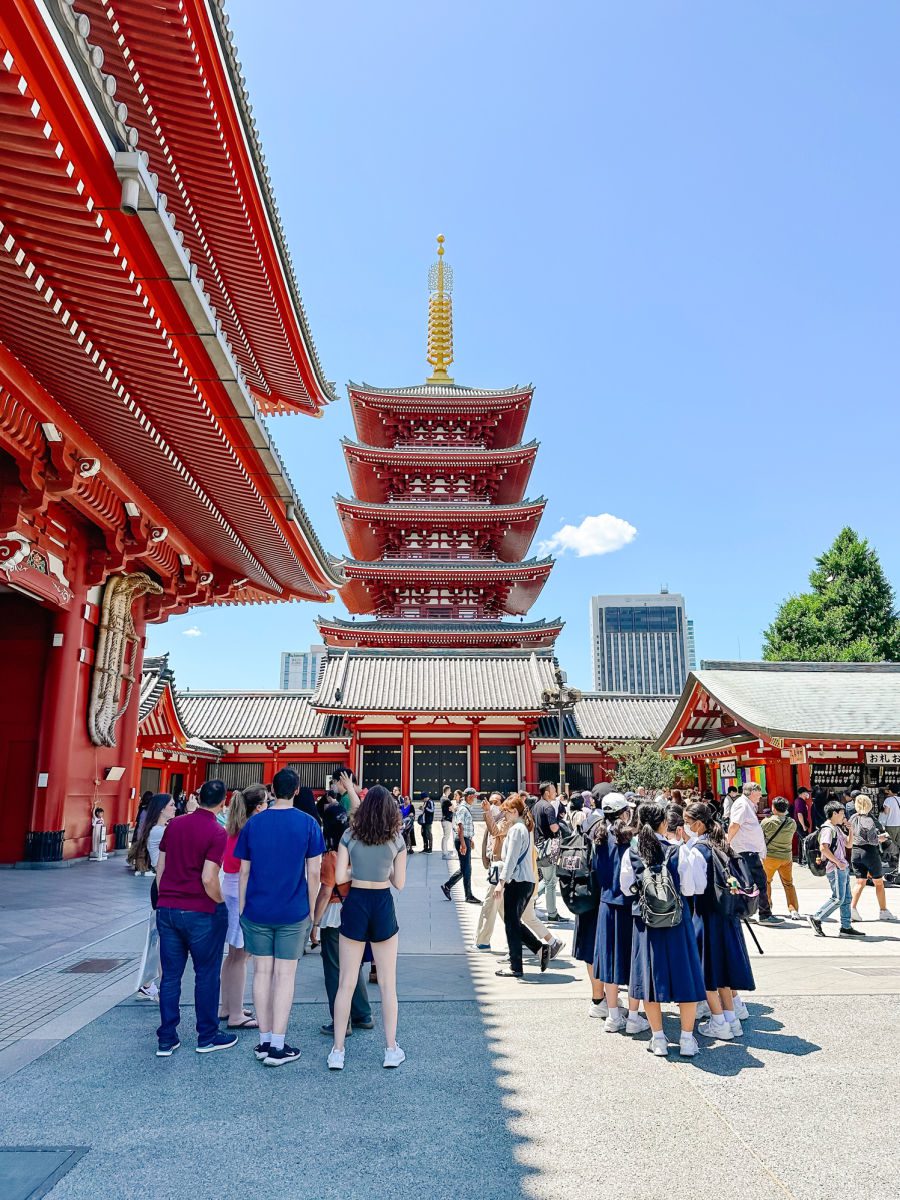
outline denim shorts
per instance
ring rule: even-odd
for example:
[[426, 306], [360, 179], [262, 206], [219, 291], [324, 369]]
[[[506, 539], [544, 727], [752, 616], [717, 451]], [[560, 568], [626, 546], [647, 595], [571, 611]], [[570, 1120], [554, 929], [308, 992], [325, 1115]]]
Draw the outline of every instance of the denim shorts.
[[361, 942], [380, 942], [388, 940], [398, 932], [399, 927], [397, 922], [393, 898], [390, 889], [365, 889], [352, 886], [342, 906], [340, 933], [349, 939]]
[[289, 960], [301, 958], [310, 924], [309, 917], [297, 923], [278, 925], [264, 925], [250, 921], [245, 917], [241, 917], [240, 922], [244, 937], [244, 949], [253, 956], [266, 957]]
[[858, 879], [866, 879], [869, 875], [874, 879], [882, 879], [884, 874], [884, 868], [880, 852], [877, 847], [865, 845], [851, 848], [851, 872]]

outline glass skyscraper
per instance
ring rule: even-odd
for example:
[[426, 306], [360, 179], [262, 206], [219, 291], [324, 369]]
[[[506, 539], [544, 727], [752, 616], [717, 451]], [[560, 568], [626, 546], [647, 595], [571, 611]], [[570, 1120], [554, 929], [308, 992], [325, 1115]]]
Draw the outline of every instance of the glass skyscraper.
[[312, 690], [317, 686], [319, 671], [327, 653], [327, 648], [323, 645], [311, 645], [307, 652], [281, 652], [281, 667], [279, 687], [283, 690]]
[[678, 696], [681, 692], [693, 659], [693, 624], [687, 621], [683, 596], [663, 590], [659, 594], [594, 596], [591, 601], [592, 642], [595, 691], [605, 695]]

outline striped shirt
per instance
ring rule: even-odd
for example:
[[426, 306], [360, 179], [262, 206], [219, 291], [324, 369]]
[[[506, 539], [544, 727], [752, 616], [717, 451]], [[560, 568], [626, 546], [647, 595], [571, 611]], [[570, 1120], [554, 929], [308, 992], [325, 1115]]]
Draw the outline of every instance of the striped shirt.
[[470, 808], [464, 798], [458, 805], [453, 819], [455, 826], [462, 825], [463, 835], [466, 839], [474, 839], [475, 834], [473, 817]]

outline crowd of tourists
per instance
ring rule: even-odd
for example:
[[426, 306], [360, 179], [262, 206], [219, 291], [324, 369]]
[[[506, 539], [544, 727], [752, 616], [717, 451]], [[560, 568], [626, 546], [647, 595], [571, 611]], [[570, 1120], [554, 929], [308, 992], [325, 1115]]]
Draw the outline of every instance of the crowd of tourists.
[[[589, 1011], [610, 1033], [650, 1034], [649, 1048], [660, 1057], [668, 1053], [661, 1005], [677, 1005], [681, 1021], [680, 1054], [689, 1058], [698, 1052], [697, 1036], [726, 1041], [742, 1036], [747, 1010], [741, 994], [755, 988], [744, 935], [754, 914], [759, 924], [778, 924], [771, 905], [772, 880], [779, 876], [791, 920], [802, 920], [792, 870], [798, 860], [828, 878], [830, 897], [805, 919], [819, 937], [830, 914], [840, 910], [839, 937], [860, 938], [858, 904], [865, 888], [873, 885], [882, 921], [896, 920], [886, 907], [885, 880], [893, 881], [900, 856], [900, 799], [890, 788], [875, 801], [860, 791], [830, 799], [801, 788], [792, 802], [777, 796], [765, 807], [761, 789], [753, 780], [718, 797], [709, 792], [643, 789], [622, 793], [609, 784], [564, 797], [548, 781], [535, 797], [523, 791], [480, 797], [473, 787], [422, 797], [418, 808], [396, 788], [360, 788], [348, 768], [340, 768], [318, 800], [290, 768], [279, 771], [272, 782], [228, 794], [222, 781], [210, 780], [180, 805], [169, 794], [143, 795], [129, 861], [136, 874], [152, 875], [147, 933], [138, 982], [139, 994], [159, 1004], [158, 1057], [170, 1057], [179, 1047], [181, 981], [189, 958], [193, 965], [198, 1054], [233, 1048], [241, 1031], [255, 1031], [254, 1057], [270, 1068], [298, 1061], [301, 1051], [287, 1041], [298, 960], [309, 951], [320, 950], [330, 1018], [321, 1028], [331, 1042], [327, 1068], [343, 1070], [348, 1035], [375, 1028], [367, 983], [379, 983], [387, 1069], [406, 1060], [397, 1040], [397, 921], [392, 890], [403, 889], [409, 853], [433, 851], [432, 825], [441, 820], [441, 854], [452, 873], [440, 886], [447, 901], [461, 884], [464, 901], [480, 907], [474, 945], [488, 952], [498, 916], [503, 922], [507, 953], [497, 966], [497, 976], [524, 980], [526, 949], [542, 973], [565, 948], [553, 929], [569, 918], [558, 910], [559, 892], [574, 921], [572, 957], [584, 962], [592, 993]], [[487, 894], [479, 899], [472, 889], [477, 823], [482, 826], [480, 856], [487, 873]], [[253, 959], [253, 1011], [244, 1006], [249, 959]]]

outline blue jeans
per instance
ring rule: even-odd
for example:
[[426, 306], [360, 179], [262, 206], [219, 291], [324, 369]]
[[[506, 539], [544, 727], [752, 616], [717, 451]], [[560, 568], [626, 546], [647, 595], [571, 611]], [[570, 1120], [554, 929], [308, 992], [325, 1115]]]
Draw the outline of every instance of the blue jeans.
[[840, 920], [842, 928], [849, 928], [851, 924], [850, 872], [848, 867], [840, 870], [829, 871], [826, 875], [831, 888], [831, 898], [824, 903], [814, 915], [815, 920], [823, 920], [840, 907]]
[[219, 1029], [218, 1008], [222, 959], [228, 924], [227, 909], [223, 902], [213, 914], [159, 907], [156, 913], [162, 976], [159, 988], [159, 996], [161, 1023], [157, 1032], [160, 1046], [170, 1046], [178, 1041], [177, 1030], [180, 1018], [180, 998], [182, 977], [189, 955], [195, 972], [195, 1008], [198, 1045], [209, 1045]]

